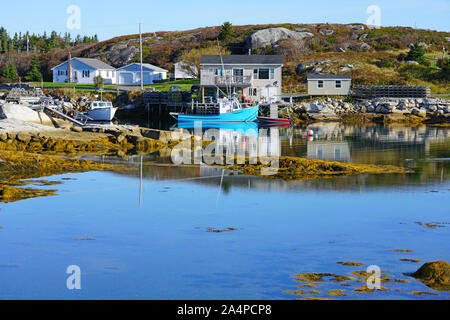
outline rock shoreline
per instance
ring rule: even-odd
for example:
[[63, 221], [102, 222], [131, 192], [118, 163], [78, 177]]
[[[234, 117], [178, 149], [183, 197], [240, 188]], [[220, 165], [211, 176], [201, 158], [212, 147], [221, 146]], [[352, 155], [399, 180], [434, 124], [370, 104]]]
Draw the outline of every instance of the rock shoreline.
[[351, 115], [358, 115], [363, 116], [366, 121], [382, 121], [401, 122], [405, 121], [424, 122], [450, 122], [450, 99], [430, 98], [417, 99], [415, 98], [391, 98], [361, 99], [353, 102], [349, 102], [344, 99], [336, 99], [328, 98], [323, 100], [317, 100], [310, 102], [303, 102], [293, 106], [293, 116], [300, 120], [321, 121], [338, 121], [345, 120], [345, 117]]

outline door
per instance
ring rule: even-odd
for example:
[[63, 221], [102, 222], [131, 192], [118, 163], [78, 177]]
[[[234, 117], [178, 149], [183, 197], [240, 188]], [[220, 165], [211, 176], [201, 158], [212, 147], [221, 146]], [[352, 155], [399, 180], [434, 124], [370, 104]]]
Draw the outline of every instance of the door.
[[119, 83], [123, 85], [133, 85], [133, 74], [131, 73], [120, 73], [119, 78]]
[[244, 70], [242, 69], [233, 69], [233, 83], [243, 83]]
[[265, 88], [261, 88], [261, 100], [267, 103], [271, 103], [277, 101], [277, 88], [275, 87], [263, 87]]

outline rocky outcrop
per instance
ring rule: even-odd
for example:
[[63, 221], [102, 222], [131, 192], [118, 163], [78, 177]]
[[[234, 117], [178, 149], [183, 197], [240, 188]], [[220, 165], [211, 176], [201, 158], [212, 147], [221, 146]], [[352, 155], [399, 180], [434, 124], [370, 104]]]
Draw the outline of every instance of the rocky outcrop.
[[305, 102], [294, 107], [294, 111], [299, 114], [306, 113], [311, 118], [315, 120], [336, 118], [340, 115], [347, 114], [369, 114], [392, 115], [413, 115], [420, 118], [435, 117], [443, 117], [450, 120], [450, 100], [446, 99], [436, 99], [432, 98], [422, 99], [383, 98], [368, 100], [359, 100], [354, 103], [347, 102], [342, 99], [333, 99], [329, 98], [323, 101], [319, 100], [311, 102]]
[[0, 118], [3, 119], [17, 120], [38, 123], [47, 123], [52, 121], [45, 113], [41, 112], [37, 112], [33, 110], [27, 106], [21, 104], [11, 103], [6, 103], [0, 106]]
[[130, 63], [133, 59], [139, 52], [138, 48], [134, 46], [125, 44], [117, 44], [109, 47], [105, 50], [98, 53], [92, 56], [94, 58], [98, 58], [109, 61], [111, 65], [117, 66], [121, 66]]
[[251, 34], [247, 39], [246, 47], [249, 49], [254, 49], [276, 44], [279, 40], [286, 39], [292, 39], [301, 40], [301, 39], [314, 37], [313, 33], [307, 32], [300, 32], [292, 31], [288, 29], [279, 27], [280, 28], [270, 28], [257, 31]]
[[333, 34], [334, 32], [333, 30], [327, 29], [321, 29], [317, 32], [325, 36], [328, 36]]
[[428, 286], [436, 290], [441, 291], [445, 291], [450, 290], [450, 263], [443, 261], [426, 262], [422, 267], [412, 274], [413, 277], [421, 281]]

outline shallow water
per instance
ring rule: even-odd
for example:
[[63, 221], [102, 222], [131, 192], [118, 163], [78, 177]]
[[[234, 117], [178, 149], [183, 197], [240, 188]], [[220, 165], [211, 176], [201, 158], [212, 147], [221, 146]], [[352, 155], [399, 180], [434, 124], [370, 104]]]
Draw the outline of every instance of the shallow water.
[[[292, 299], [306, 297], [330, 297], [328, 290], [342, 289], [349, 295], [338, 299], [448, 299], [450, 292], [437, 292], [403, 273], [416, 271], [423, 263], [398, 261], [405, 258], [425, 261], [450, 260], [450, 213], [449, 209], [450, 129], [431, 127], [378, 126], [362, 127], [329, 123], [313, 125], [309, 128], [287, 128], [271, 130], [268, 142], [279, 154], [359, 163], [392, 164], [414, 168], [414, 174], [346, 177], [308, 181], [287, 182], [257, 177], [229, 176], [220, 177], [223, 171], [205, 166], [172, 166], [170, 156], [157, 154], [144, 157], [141, 184], [139, 156], [126, 160], [102, 157], [102, 161], [125, 164], [134, 169], [121, 172], [93, 172], [47, 177], [43, 179], [64, 182], [52, 187], [58, 189], [58, 196], [32, 199], [0, 206], [0, 299]], [[348, 280], [349, 287], [326, 280], [316, 286], [320, 293], [309, 293], [303, 296], [286, 293], [302, 283], [295, 280], [296, 273], [321, 272], [349, 275], [353, 271], [365, 270], [370, 265], [377, 265], [392, 278], [409, 279], [409, 283], [382, 283], [389, 291], [376, 291], [372, 293], [354, 293], [354, 289], [363, 284]], [[81, 268], [81, 290], [68, 290], [66, 268], [75, 264]], [[355, 261], [365, 265], [361, 267], [341, 266], [337, 261]], [[315, 130], [316, 138], [306, 137], [306, 129]], [[416, 223], [438, 223], [438, 227], [428, 228]], [[391, 249], [409, 249], [412, 253], [395, 253]], [[437, 294], [413, 295], [413, 291], [425, 291]], [[218, 233], [207, 228], [228, 231]]]

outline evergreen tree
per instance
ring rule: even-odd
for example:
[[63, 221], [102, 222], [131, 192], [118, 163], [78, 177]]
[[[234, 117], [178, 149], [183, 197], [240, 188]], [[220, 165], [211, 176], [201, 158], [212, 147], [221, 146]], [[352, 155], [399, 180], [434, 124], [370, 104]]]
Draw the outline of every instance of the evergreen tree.
[[10, 62], [10, 63], [6, 65], [2, 71], [1, 76], [3, 78], [8, 79], [9, 82], [13, 83], [17, 82], [18, 78], [18, 76], [15, 64], [12, 62]]
[[12, 63], [11, 61], [10, 66], [10, 76], [9, 80], [14, 83], [17, 82], [18, 78], [18, 75], [16, 67], [13, 61]]
[[1, 78], [9, 79], [7, 80], [9, 81], [11, 75], [10, 70], [10, 65], [8, 64], [6, 64], [3, 69], [1, 73]]
[[233, 30], [232, 24], [229, 22], [225, 22], [222, 26], [219, 35], [219, 39], [224, 40], [226, 39], [235, 37], [235, 34]]
[[405, 60], [408, 61], [416, 61], [420, 63], [424, 63], [425, 60], [423, 48], [417, 43], [415, 43], [411, 48], [407, 55]]
[[30, 68], [25, 78], [26, 80], [31, 82], [34, 81], [41, 81], [42, 79], [42, 75], [40, 69], [40, 64], [37, 56], [35, 55], [32, 59], [30, 66]]

